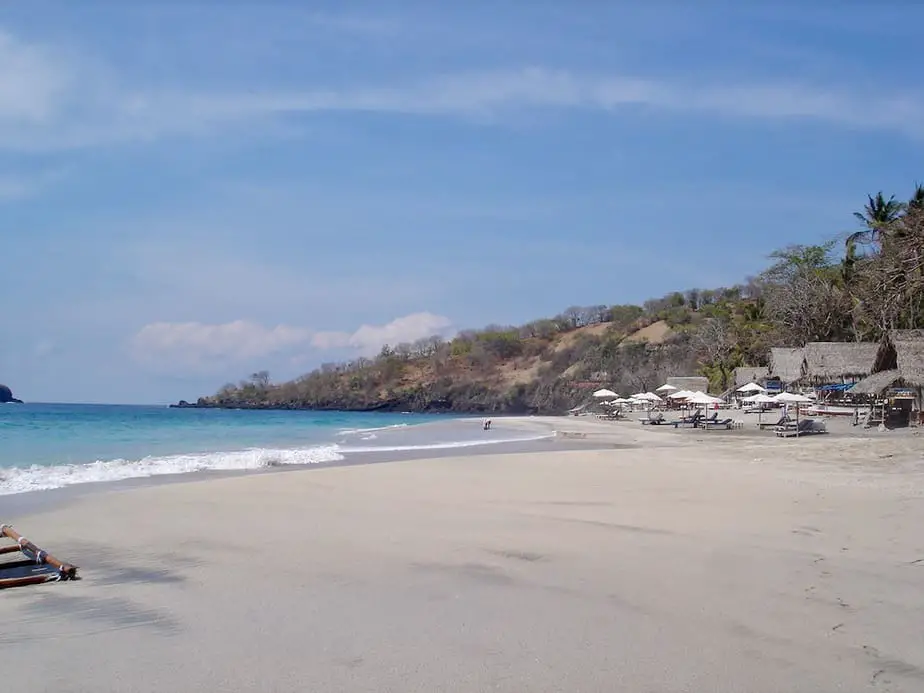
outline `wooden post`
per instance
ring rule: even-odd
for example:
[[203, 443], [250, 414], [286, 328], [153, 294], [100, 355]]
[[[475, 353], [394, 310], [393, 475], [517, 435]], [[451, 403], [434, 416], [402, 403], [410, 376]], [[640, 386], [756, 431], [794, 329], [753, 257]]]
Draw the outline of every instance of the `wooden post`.
[[27, 539], [20, 534], [9, 525], [4, 524], [0, 526], [0, 537], [4, 536], [16, 542], [19, 550], [28, 555], [39, 563], [47, 564], [57, 569], [62, 579], [76, 579], [77, 567], [60, 561], [55, 557], [40, 549]]

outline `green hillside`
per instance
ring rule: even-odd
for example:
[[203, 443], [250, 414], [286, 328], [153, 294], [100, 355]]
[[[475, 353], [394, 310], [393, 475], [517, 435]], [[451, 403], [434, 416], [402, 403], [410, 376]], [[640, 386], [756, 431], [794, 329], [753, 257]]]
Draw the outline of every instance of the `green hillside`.
[[521, 413], [560, 413], [586, 399], [588, 390], [601, 382], [622, 392], [649, 390], [661, 384], [668, 375], [708, 375], [712, 392], [722, 392], [730, 385], [733, 368], [743, 364], [764, 365], [771, 346], [800, 346], [809, 341], [877, 341], [888, 329], [924, 327], [924, 187], [918, 186], [907, 203], [879, 194], [869, 197], [863, 210], [856, 213], [858, 230], [845, 238], [835, 238], [823, 245], [797, 245], [772, 253], [768, 269], [737, 286], [679, 291], [635, 305], [601, 305], [569, 308], [559, 315], [518, 326], [496, 326], [462, 332], [449, 341], [434, 338], [384, 347], [378, 357], [325, 366], [289, 382], [273, 384], [265, 371], [199, 400], [197, 406], [273, 408]]

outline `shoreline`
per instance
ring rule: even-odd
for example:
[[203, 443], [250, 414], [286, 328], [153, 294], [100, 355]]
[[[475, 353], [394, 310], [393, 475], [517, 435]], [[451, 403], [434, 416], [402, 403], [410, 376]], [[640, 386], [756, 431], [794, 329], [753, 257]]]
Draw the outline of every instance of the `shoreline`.
[[[707, 445], [719, 450], [742, 454], [772, 455], [775, 449], [788, 450], [794, 447], [810, 450], [836, 443], [843, 446], [873, 444], [882, 450], [881, 457], [885, 459], [916, 454], [918, 430], [877, 431], [852, 427], [846, 420], [830, 420], [833, 434], [785, 440], [776, 439], [772, 432], [758, 430], [749, 424], [740, 430], [720, 431], [643, 426], [634, 418], [604, 422], [588, 416], [487, 416], [496, 424], [491, 433], [527, 432], [536, 436], [521, 439], [446, 441], [379, 449], [375, 446], [347, 445], [343, 447], [326, 442], [282, 450], [301, 451], [320, 450], [330, 446], [337, 447], [339, 459], [302, 463], [271, 463], [262, 467], [246, 469], [203, 469], [108, 480], [94, 480], [45, 489], [39, 489], [0, 495], [4, 509], [17, 514], [31, 514], [60, 503], [68, 503], [74, 498], [100, 493], [117, 492], [156, 485], [203, 481], [222, 478], [405, 461], [527, 452], [537, 453], [566, 450]], [[403, 431], [428, 431], [438, 427], [474, 425], [481, 418], [464, 416], [448, 416], [446, 420], [350, 430], [350, 434]]]
[[[513, 454], [538, 453], [557, 450], [613, 447], [613, 443], [556, 438], [554, 424], [560, 417], [499, 417], [495, 420], [513, 429], [535, 432], [538, 437], [519, 440], [473, 441], [462, 444], [449, 443], [381, 450], [365, 449], [358, 451], [347, 448], [341, 453], [344, 459], [302, 464], [274, 464], [259, 468], [242, 470], [216, 469], [143, 476], [113, 480], [89, 481], [48, 489], [41, 489], [8, 494], [0, 496], [4, 514], [0, 521], [7, 521], [12, 517], [25, 517], [101, 494], [120, 493], [156, 486], [205, 482], [221, 479], [318, 470], [329, 468], [371, 465], [417, 460], [443, 459], [449, 457], [470, 457], [495, 454]], [[413, 424], [407, 428], [422, 428], [445, 425], [448, 421]], [[463, 418], [450, 421], [467, 421]]]

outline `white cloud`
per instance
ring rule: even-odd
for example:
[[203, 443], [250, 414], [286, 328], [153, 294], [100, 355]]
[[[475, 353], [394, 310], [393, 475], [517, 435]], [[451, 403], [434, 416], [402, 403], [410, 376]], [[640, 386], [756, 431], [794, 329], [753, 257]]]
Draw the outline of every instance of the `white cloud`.
[[371, 355], [379, 351], [383, 345], [410, 342], [434, 335], [449, 336], [452, 332], [452, 323], [447, 317], [421, 312], [398, 318], [384, 325], [364, 325], [353, 332], [314, 332], [308, 328], [285, 325], [267, 327], [258, 323], [241, 320], [220, 324], [210, 324], [198, 322], [159, 322], [146, 325], [133, 336], [130, 346], [136, 361], [156, 369], [210, 371], [229, 365], [258, 361], [283, 352], [303, 352], [307, 349], [327, 350], [347, 349], [363, 355]]
[[0, 30], [0, 122], [7, 123], [27, 122], [40, 123], [49, 121], [56, 115], [62, 98], [71, 87], [69, 73], [65, 62], [58, 59], [41, 46], [29, 45], [18, 41], [12, 36]]
[[575, 109], [609, 111], [638, 107], [756, 119], [811, 119], [852, 127], [901, 132], [914, 137], [924, 117], [924, 96], [910, 89], [891, 97], [880, 88], [875, 99], [868, 98], [869, 91], [786, 82], [766, 84], [669, 82], [618, 74], [586, 74], [540, 67], [528, 67], [448, 74], [380, 84], [329, 87], [313, 84], [284, 89], [255, 89], [248, 83], [224, 93], [149, 88], [126, 74], [118, 78], [110, 68], [51, 48], [26, 43], [0, 30], [0, 149], [61, 149], [150, 140], [168, 135], [213, 135], [217, 126], [233, 126], [290, 114], [330, 112], [369, 112], [486, 119], [525, 109]]
[[377, 353], [384, 344], [396, 345], [402, 343], [412, 343], [418, 340], [437, 335], [447, 337], [454, 333], [452, 321], [446, 317], [426, 312], [421, 312], [398, 318], [384, 325], [377, 326], [363, 325], [353, 333], [341, 332], [319, 332], [312, 337], [312, 345], [318, 349], [349, 348], [354, 349], [365, 356]]
[[[496, 118], [508, 112], [529, 109], [572, 109], [610, 111], [635, 107], [756, 119], [810, 119], [863, 128], [916, 133], [924, 114], [924, 99], [907, 93], [898, 97], [882, 96], [873, 101], [863, 94], [840, 89], [788, 83], [766, 84], [679, 84], [619, 75], [592, 75], [535, 67], [516, 69], [450, 74], [398, 85], [233, 94], [174, 95], [156, 102], [194, 121], [226, 122], [275, 115], [323, 112], [365, 112], [485, 118]], [[158, 119], [154, 113], [148, 114], [152, 123]]]

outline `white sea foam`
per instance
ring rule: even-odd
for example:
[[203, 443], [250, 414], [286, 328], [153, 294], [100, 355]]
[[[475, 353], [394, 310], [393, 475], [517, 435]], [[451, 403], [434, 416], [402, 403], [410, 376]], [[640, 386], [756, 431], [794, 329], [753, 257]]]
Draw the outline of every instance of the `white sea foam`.
[[508, 438], [502, 439], [494, 438], [460, 441], [435, 442], [431, 444], [384, 446], [345, 446], [337, 448], [344, 453], [397, 452], [423, 450], [437, 450], [475, 447], [489, 445], [519, 443], [551, 439], [555, 437], [555, 433], [551, 433], [527, 437]]
[[409, 427], [410, 424], [402, 423], [387, 426], [364, 428], [342, 429], [338, 431], [338, 435], [353, 435], [377, 432], [395, 429], [400, 429]]
[[343, 455], [336, 444], [302, 449], [252, 449], [237, 451], [150, 457], [139, 460], [129, 460], [119, 459], [82, 464], [72, 464], [53, 466], [37, 466], [14, 468], [0, 468], [0, 495], [6, 495], [59, 488], [84, 483], [105, 482], [165, 475], [172, 475], [214, 470], [237, 471], [255, 470], [276, 466], [316, 464], [344, 460]]
[[[247, 471], [279, 466], [320, 464], [342, 461], [345, 454], [381, 452], [379, 453], [454, 449], [542, 440], [552, 438], [555, 434], [544, 434], [530, 437], [494, 438], [436, 442], [427, 444], [350, 446], [328, 445], [298, 449], [270, 449], [258, 448], [226, 452], [216, 452], [149, 457], [138, 460], [115, 459], [81, 464], [0, 468], [0, 496], [60, 488], [79, 484], [109, 482], [131, 479], [209, 471]], [[358, 439], [364, 441], [375, 434], [367, 434]], [[396, 428], [390, 426], [366, 431]]]

